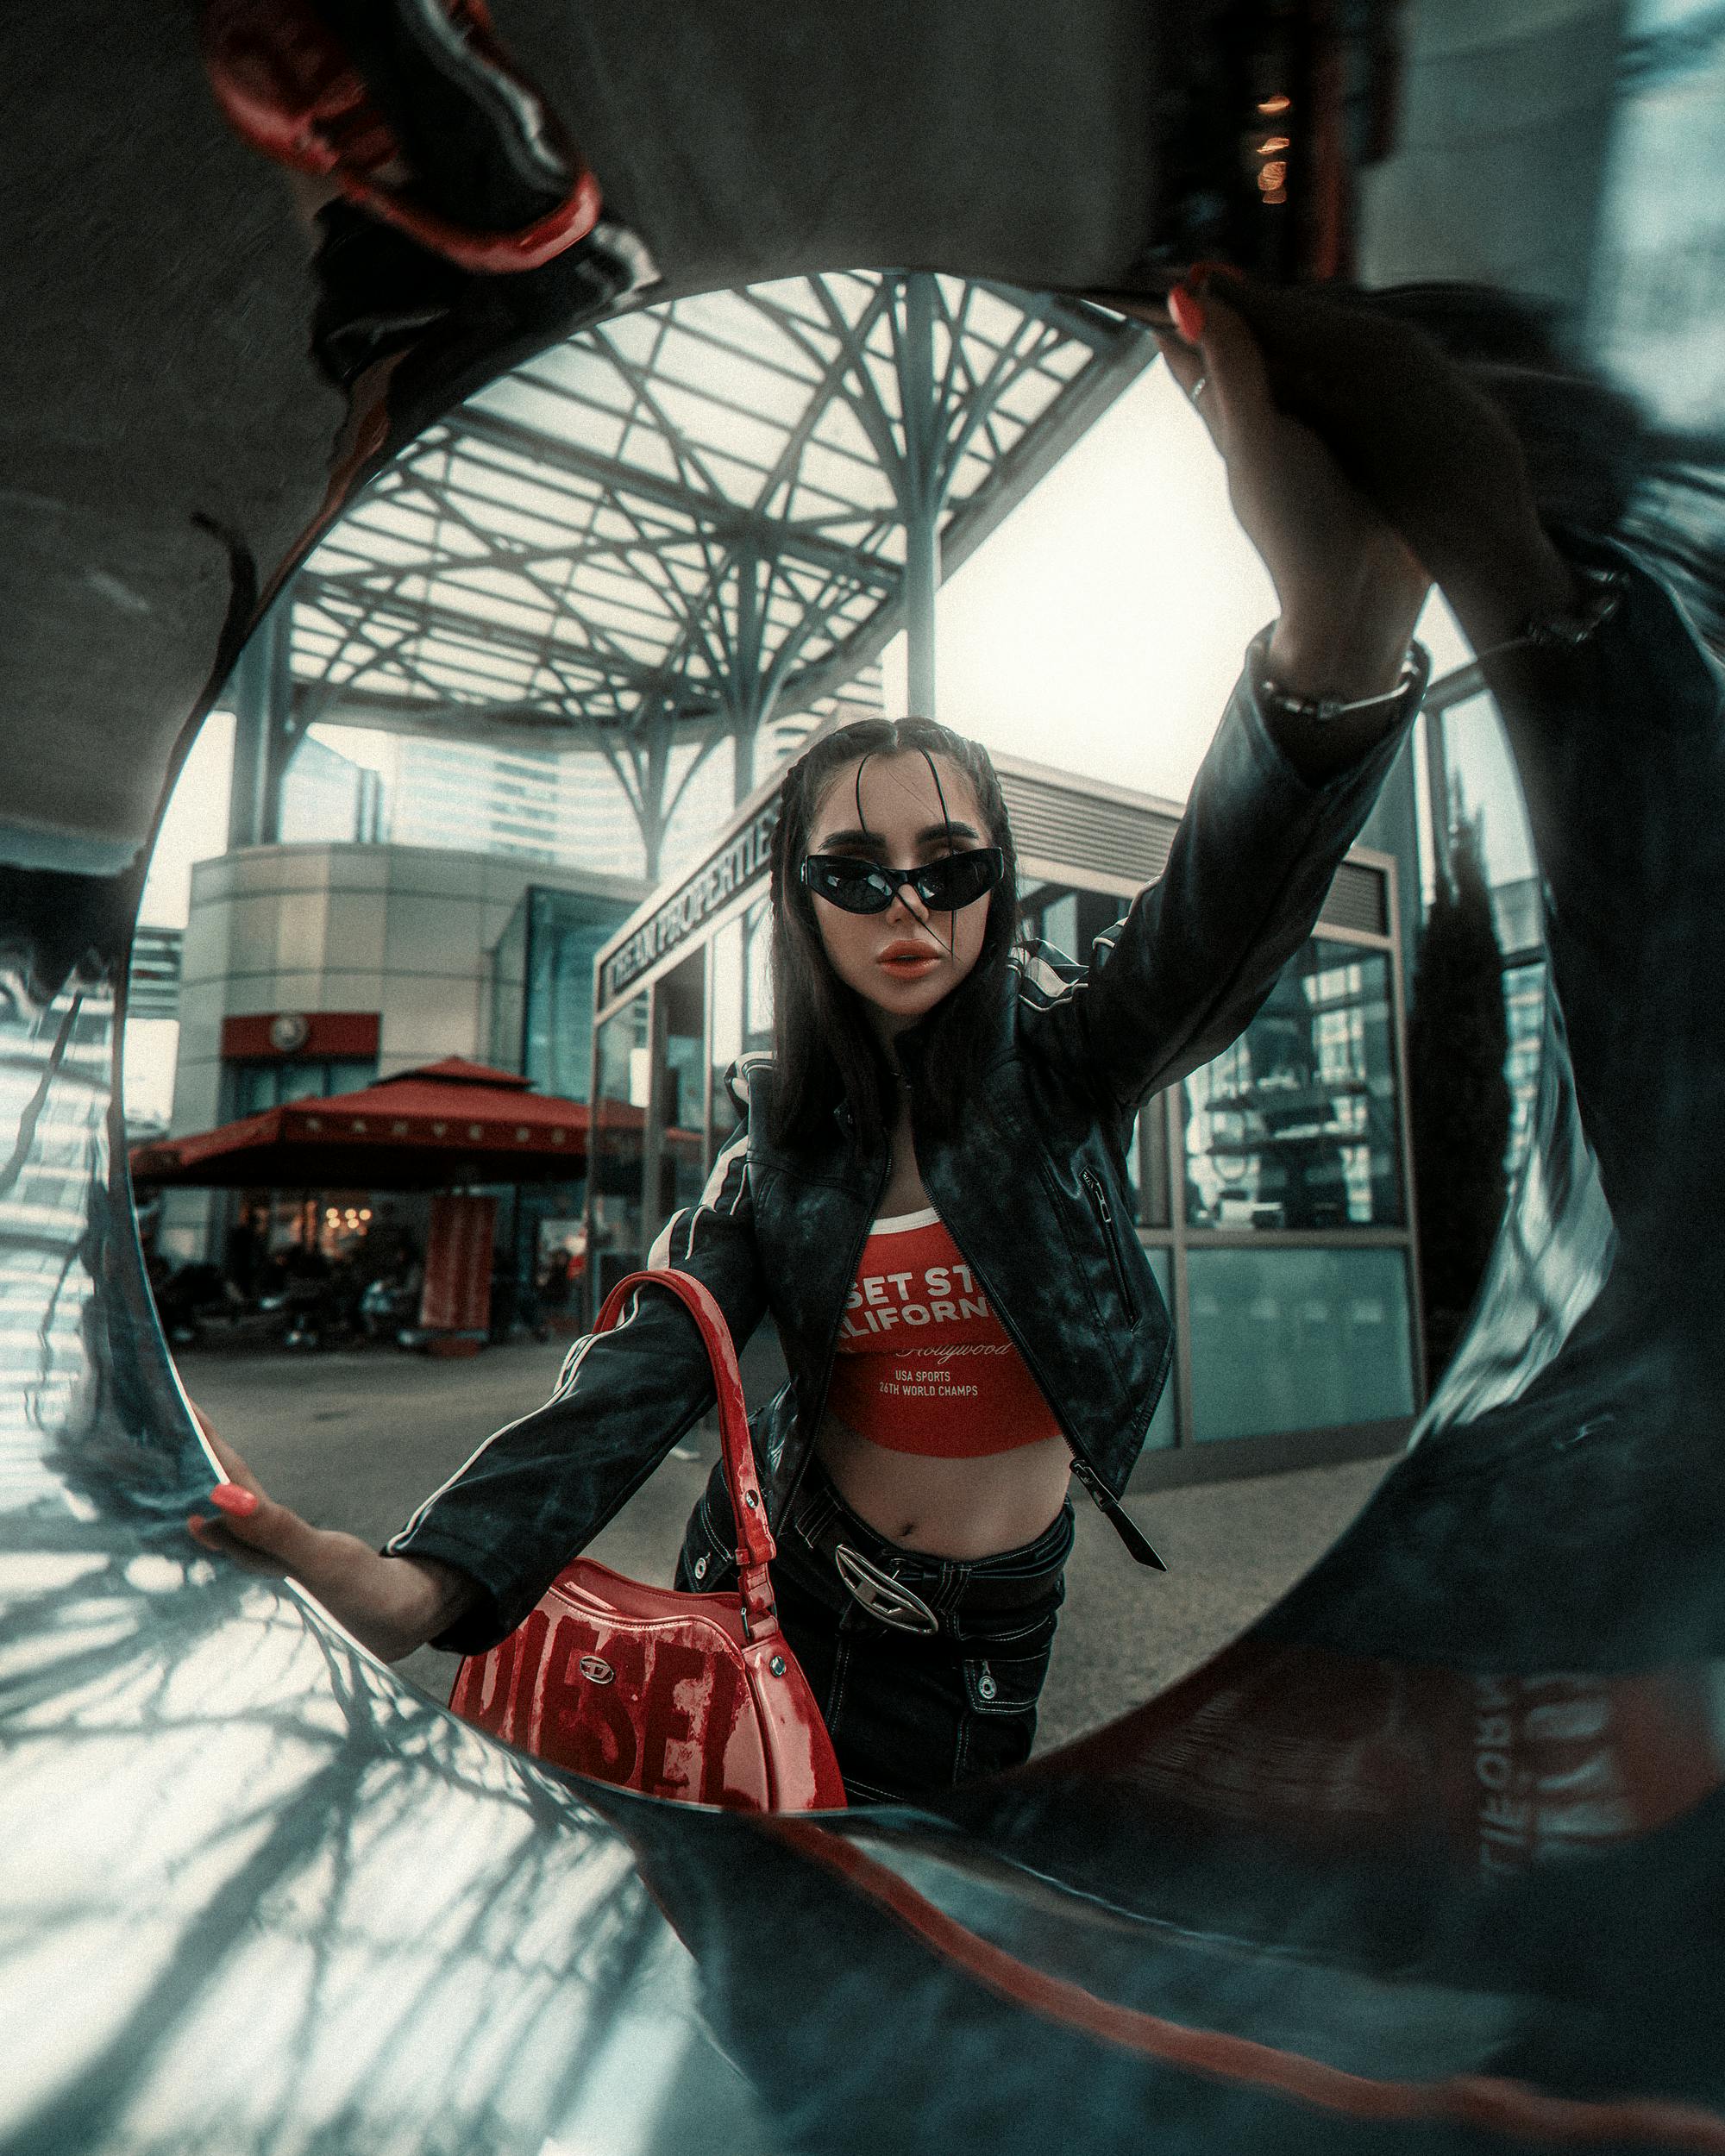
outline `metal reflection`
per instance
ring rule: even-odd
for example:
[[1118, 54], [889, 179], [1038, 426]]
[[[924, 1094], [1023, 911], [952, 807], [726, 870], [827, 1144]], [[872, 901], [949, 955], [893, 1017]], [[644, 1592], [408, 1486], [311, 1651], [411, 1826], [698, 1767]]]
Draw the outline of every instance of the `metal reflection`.
[[[680, 2103], [737, 2122], [743, 2094], [697, 2025], [693, 1967], [643, 1889], [627, 1844], [565, 1787], [481, 1739], [357, 1651], [292, 1591], [210, 1564], [186, 1545], [180, 1521], [210, 1474], [141, 1295], [129, 1198], [110, 1171], [111, 886], [65, 876], [53, 886], [60, 952], [9, 941], [0, 1068], [13, 1150], [0, 1178], [0, 1347], [6, 1378], [0, 1428], [4, 1545], [0, 1691], [5, 1711], [3, 1913], [6, 2068], [0, 2078], [0, 2147], [29, 2150], [367, 2149], [579, 2147], [668, 2148]], [[12, 924], [36, 895], [7, 878]]]
[[[210, 1473], [147, 1300], [124, 1182], [110, 1076], [115, 1010], [143, 822], [248, 558], [265, 588], [344, 488], [456, 394], [644, 274], [618, 251], [528, 296], [464, 286], [397, 367], [392, 403], [303, 356], [310, 270], [283, 195], [221, 136], [187, 39], [96, 0], [30, 20], [6, 168], [44, 280], [7, 350], [23, 477], [0, 546], [22, 600], [0, 876], [0, 2148], [8, 2156], [641, 2151], [1264, 2150], [1725, 2149], [1720, 1596], [1725, 1483], [1718, 1442], [1724, 839], [1717, 677], [1648, 585], [1589, 705], [1509, 713], [1551, 899], [1553, 1012], [1534, 1149], [1475, 1327], [1408, 1457], [1345, 1539], [1275, 1611], [1204, 1670], [1112, 1727], [932, 1813], [762, 1823], [583, 1789], [489, 1744], [377, 1665], [298, 1595], [204, 1562], [180, 1525]], [[1157, 219], [1150, 50], [1254, 32], [1249, 5], [1146, 12], [1085, 0], [1051, 50], [1042, 13], [999, 1], [953, 40], [885, 7], [674, 11], [661, 22], [522, 0], [508, 22], [676, 286], [768, 276], [845, 256], [1081, 287], [1118, 285]], [[1402, 141], [1361, 207], [1334, 196], [1318, 224], [1336, 246], [1361, 215], [1363, 271], [1377, 283], [1434, 271], [1572, 298], [1587, 234], [1568, 208], [1609, 134], [1616, 175], [1596, 204], [1611, 270], [1572, 334], [1633, 376], [1671, 454], [1633, 519], [1702, 611], [1719, 580], [1718, 429], [1716, 222], [1683, 160], [1716, 128], [1717, 37], [1706, 9], [1575, 3], [1415, 26]], [[190, 524], [216, 505], [234, 545], [225, 583]], [[1380, 78], [1395, 74], [1389, 19], [1366, 8]], [[1524, 113], [1527, 194], [1503, 185]]]

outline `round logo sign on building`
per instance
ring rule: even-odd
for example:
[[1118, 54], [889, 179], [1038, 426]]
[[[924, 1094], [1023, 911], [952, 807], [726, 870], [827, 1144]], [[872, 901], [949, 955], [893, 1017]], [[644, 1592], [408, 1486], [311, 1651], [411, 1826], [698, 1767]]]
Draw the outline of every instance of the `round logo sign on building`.
[[270, 1045], [278, 1052], [285, 1055], [296, 1053], [305, 1045], [310, 1031], [308, 1018], [302, 1013], [290, 1012], [277, 1015], [272, 1019], [269, 1029]]

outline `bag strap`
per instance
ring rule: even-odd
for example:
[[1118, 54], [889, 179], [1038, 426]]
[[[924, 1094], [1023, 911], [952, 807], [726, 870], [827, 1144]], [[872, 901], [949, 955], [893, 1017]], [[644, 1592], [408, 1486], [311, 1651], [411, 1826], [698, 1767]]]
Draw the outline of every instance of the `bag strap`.
[[642, 1288], [657, 1288], [675, 1295], [693, 1318], [706, 1350], [715, 1384], [725, 1478], [738, 1537], [736, 1555], [739, 1570], [745, 1634], [751, 1639], [777, 1627], [768, 1566], [777, 1549], [768, 1523], [748, 1428], [744, 1397], [735, 1346], [722, 1309], [705, 1285], [691, 1275], [670, 1267], [633, 1272], [617, 1283], [605, 1300], [593, 1328], [596, 1334], [611, 1331], [619, 1321], [624, 1303]]

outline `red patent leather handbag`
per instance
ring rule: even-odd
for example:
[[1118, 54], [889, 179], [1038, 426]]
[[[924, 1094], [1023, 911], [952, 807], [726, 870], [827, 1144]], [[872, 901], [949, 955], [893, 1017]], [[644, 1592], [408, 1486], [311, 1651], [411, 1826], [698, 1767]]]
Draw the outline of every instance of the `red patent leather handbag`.
[[564, 1570], [521, 1626], [490, 1652], [462, 1661], [450, 1699], [451, 1709], [491, 1733], [559, 1766], [650, 1796], [750, 1811], [799, 1811], [844, 1807], [844, 1789], [827, 1731], [806, 1678], [777, 1622], [768, 1566], [775, 1551], [756, 1477], [736, 1352], [722, 1313], [708, 1290], [691, 1275], [666, 1268], [630, 1275], [610, 1292], [594, 1328], [601, 1334], [616, 1325], [624, 1300], [635, 1292], [669, 1292], [681, 1299], [699, 1326], [713, 1368], [726, 1480], [738, 1533], [739, 1586], [728, 1593], [687, 1593], [639, 1583], [584, 1557]]

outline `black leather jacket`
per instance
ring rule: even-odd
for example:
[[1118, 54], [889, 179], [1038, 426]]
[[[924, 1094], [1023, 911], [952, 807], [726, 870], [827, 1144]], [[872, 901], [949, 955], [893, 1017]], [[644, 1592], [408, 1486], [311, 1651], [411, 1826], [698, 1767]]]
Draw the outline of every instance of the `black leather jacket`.
[[[1275, 746], [1243, 681], [1200, 772], [1164, 874], [1095, 944], [1088, 966], [1061, 965], [1034, 951], [1013, 968], [996, 1009], [986, 1077], [961, 1131], [950, 1139], [917, 1130], [916, 1156], [928, 1194], [1062, 1424], [1081, 1481], [1132, 1537], [1117, 1500], [1142, 1445], [1168, 1371], [1171, 1322], [1133, 1228], [1124, 1157], [1134, 1117], [1146, 1098], [1214, 1057], [1239, 1035], [1314, 924], [1339, 860], [1356, 835], [1402, 738], [1402, 729], [1333, 780], [1309, 786]], [[614, 1331], [576, 1344], [547, 1405], [493, 1435], [387, 1545], [392, 1552], [440, 1558], [471, 1576], [486, 1595], [438, 1644], [477, 1652], [518, 1624], [556, 1573], [618, 1510], [713, 1400], [704, 1350], [681, 1306], [649, 1292]], [[888, 1171], [886, 1148], [863, 1149], [839, 1115], [825, 1144], [792, 1153], [767, 1141], [762, 1107], [774, 1080], [769, 1061], [750, 1057], [732, 1075], [745, 1123], [719, 1156], [699, 1203], [671, 1219], [650, 1258], [696, 1274], [715, 1294], [740, 1345], [770, 1310], [790, 1372], [789, 1383], [751, 1423], [770, 1519], [776, 1522], [798, 1483], [822, 1413], [842, 1314]], [[897, 1044], [915, 1111], [919, 1033], [913, 1028]]]

